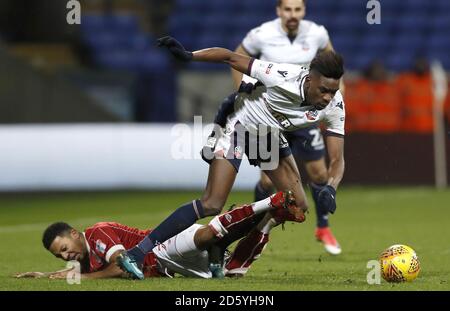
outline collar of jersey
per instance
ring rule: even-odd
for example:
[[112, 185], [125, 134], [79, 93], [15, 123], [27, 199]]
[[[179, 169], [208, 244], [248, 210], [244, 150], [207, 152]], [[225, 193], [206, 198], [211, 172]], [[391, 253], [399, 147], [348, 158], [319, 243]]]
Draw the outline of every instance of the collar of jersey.
[[85, 232], [82, 232], [82, 233], [84, 237], [84, 241], [86, 245], [88, 251], [88, 255], [90, 252], [90, 247], [88, 241], [87, 241]]

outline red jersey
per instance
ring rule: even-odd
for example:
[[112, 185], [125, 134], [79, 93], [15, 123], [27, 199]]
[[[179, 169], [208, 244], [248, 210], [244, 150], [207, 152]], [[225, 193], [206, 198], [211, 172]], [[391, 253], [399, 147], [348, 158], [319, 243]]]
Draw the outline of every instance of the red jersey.
[[[84, 233], [88, 248], [90, 265], [89, 272], [95, 272], [103, 269], [109, 264], [111, 255], [116, 251], [129, 249], [135, 246], [149, 234], [152, 230], [141, 230], [113, 222], [100, 222], [91, 227], [87, 228]], [[162, 276], [163, 274], [158, 271], [156, 257], [153, 253], [150, 253], [145, 256], [143, 272], [146, 277]]]

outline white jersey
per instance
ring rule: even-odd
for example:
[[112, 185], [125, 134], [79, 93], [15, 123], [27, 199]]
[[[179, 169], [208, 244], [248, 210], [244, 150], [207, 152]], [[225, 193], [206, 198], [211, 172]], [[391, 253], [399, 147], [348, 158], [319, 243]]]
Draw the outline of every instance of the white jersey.
[[247, 35], [242, 42], [243, 48], [251, 55], [262, 60], [280, 63], [286, 63], [302, 65], [307, 68], [319, 50], [325, 49], [329, 41], [329, 36], [327, 30], [323, 27], [311, 21], [305, 20], [300, 21], [299, 26], [298, 33], [295, 39], [291, 42], [287, 34], [283, 29], [281, 23], [281, 19], [277, 19], [264, 23], [260, 26], [251, 30]]
[[237, 96], [235, 103], [235, 112], [233, 116], [230, 116], [230, 120], [235, 118], [247, 128], [257, 130], [259, 124], [262, 124], [285, 131], [292, 131], [314, 125], [321, 121], [324, 121], [327, 131], [342, 135], [344, 135], [345, 115], [345, 107], [342, 95], [338, 90], [330, 103], [323, 110], [317, 110], [312, 105], [307, 106], [305, 102], [305, 95], [303, 90], [303, 86], [307, 75], [309, 73], [308, 69], [302, 66], [290, 64], [281, 64], [254, 59], [249, 72], [250, 76], [262, 82], [264, 85], [256, 88], [251, 94], [241, 93]]

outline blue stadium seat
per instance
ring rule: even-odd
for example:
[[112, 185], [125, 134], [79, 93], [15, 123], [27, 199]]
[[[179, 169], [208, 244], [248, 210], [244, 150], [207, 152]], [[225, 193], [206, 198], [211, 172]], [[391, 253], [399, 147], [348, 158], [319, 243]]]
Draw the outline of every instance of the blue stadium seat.
[[198, 41], [197, 39], [198, 48], [221, 47], [227, 48], [229, 49], [233, 49], [236, 47], [232, 46], [225, 46], [230, 43], [229, 42], [223, 34], [224, 33], [218, 32], [217, 33], [210, 31], [198, 35]]
[[427, 56], [427, 58], [431, 61], [438, 60], [444, 67], [448, 72], [450, 69], [450, 56], [448, 52], [446, 51], [440, 51], [436, 50], [434, 51], [428, 51]]
[[388, 14], [397, 14], [401, 11], [403, 10], [404, 6], [403, 6], [406, 1], [382, 1], [381, 6], [381, 15], [383, 19], [383, 15]]
[[319, 1], [316, 0], [312, 1], [307, 1], [306, 6], [307, 12], [308, 15], [310, 12], [315, 14], [315, 12], [322, 12], [324, 11], [330, 13], [336, 12], [336, 10], [339, 4], [339, 1], [333, 0], [321, 0]]
[[439, 12], [434, 15], [433, 18], [429, 20], [430, 25], [430, 29], [432, 32], [441, 31], [445, 31], [450, 32], [450, 19], [449, 17], [450, 7], [448, 12]]
[[234, 21], [235, 20], [229, 17], [231, 16], [224, 14], [211, 14], [209, 15], [204, 17], [203, 20], [203, 28], [206, 29], [213, 31], [216, 33], [223, 32], [225, 35], [228, 34], [234, 30], [236, 26]]
[[244, 1], [240, 1], [238, 9], [243, 13], [249, 15], [256, 14], [253, 12], [274, 12], [276, 9], [276, 1], [271, 1], [251, 0], [246, 0]]
[[106, 68], [118, 70], [124, 70], [133, 71], [139, 68], [138, 63], [137, 57], [135, 52], [127, 50], [111, 50], [109, 51], [102, 51], [94, 53], [93, 57], [96, 63], [100, 66]]
[[169, 17], [168, 24], [169, 32], [174, 35], [178, 32], [181, 31], [185, 31], [189, 30], [193, 32], [197, 32], [199, 28], [203, 27], [203, 25], [202, 18], [196, 15], [178, 14], [174, 14], [176, 15], [172, 15]]
[[414, 32], [425, 32], [428, 30], [430, 21], [425, 15], [407, 14], [405, 15], [399, 16], [397, 20], [397, 29], [400, 31], [409, 32], [413, 31]]
[[204, 11], [205, 5], [206, 4], [207, 6], [208, 1], [188, 0], [176, 0], [174, 6], [174, 13], [176, 14], [180, 13], [187, 14], [191, 14], [196, 12], [200, 12]]
[[[210, 0], [206, 1], [202, 1], [208, 3], [208, 10], [212, 12], [226, 14], [229, 16], [235, 13], [239, 10], [241, 1], [235, 1], [231, 0], [227, 1], [221, 0]], [[201, 1], [196, 0], [199, 2]]]
[[343, 34], [339, 35], [336, 35], [330, 38], [333, 45], [336, 51], [345, 55], [347, 51], [354, 51], [356, 47], [358, 42], [359, 41], [355, 40], [355, 37], [350, 34]]
[[427, 39], [427, 46], [430, 51], [445, 51], [450, 54], [450, 34], [447, 32], [442, 31], [440, 32], [432, 33]]
[[[432, 9], [434, 1], [414, 0], [407, 0], [401, 2], [402, 4], [402, 10], [403, 10], [410, 13], [422, 13], [427, 12], [427, 11]], [[384, 4], [383, 2], [382, 7]]]
[[415, 55], [410, 52], [412, 51], [408, 50], [399, 49], [395, 50], [394, 50], [386, 56], [385, 61], [387, 69], [395, 71], [406, 71], [411, 69]]
[[138, 60], [138, 64], [139, 66], [138, 71], [142, 72], [146, 72], [163, 71], [170, 67], [170, 62], [168, 53], [166, 53], [158, 49], [149, 49], [144, 52], [137, 54]]
[[368, 35], [360, 39], [361, 42], [360, 49], [362, 51], [365, 53], [374, 54], [381, 56], [388, 52], [391, 48], [393, 44], [392, 40], [389, 36], [381, 35]]
[[393, 49], [398, 49], [403, 50], [401, 49], [412, 51], [416, 51], [425, 48], [425, 38], [422, 34], [414, 33], [402, 33], [394, 37], [393, 42]]
[[369, 53], [360, 53], [349, 57], [348, 57], [344, 60], [345, 62], [345, 67], [352, 70], [363, 70], [373, 61], [378, 57]]
[[335, 16], [329, 19], [325, 25], [331, 33], [336, 32], [341, 33], [346, 32], [350, 34], [360, 33], [363, 28], [368, 26], [365, 17], [361, 19], [361, 16], [357, 15], [340, 14], [337, 16]]
[[107, 31], [111, 32], [120, 33], [135, 33], [139, 31], [139, 25], [137, 16], [129, 14], [84, 14], [81, 18], [81, 30], [82, 34]]
[[368, 3], [363, 1], [347, 0], [338, 0], [340, 1], [336, 1], [337, 5], [336, 9], [340, 12], [347, 13], [362, 11], [366, 11], [366, 3]]
[[130, 35], [126, 35], [107, 32], [103, 31], [103, 32], [89, 34], [84, 36], [84, 39], [88, 46], [97, 51], [110, 50], [118, 49], [143, 50], [156, 43], [154, 38], [150, 38], [148, 35], [138, 33]]
[[241, 33], [246, 33], [252, 29], [258, 26], [263, 22], [265, 22], [265, 20], [261, 20], [261, 18], [257, 16], [247, 15], [238, 15], [233, 18], [233, 20], [235, 23], [235, 30]]

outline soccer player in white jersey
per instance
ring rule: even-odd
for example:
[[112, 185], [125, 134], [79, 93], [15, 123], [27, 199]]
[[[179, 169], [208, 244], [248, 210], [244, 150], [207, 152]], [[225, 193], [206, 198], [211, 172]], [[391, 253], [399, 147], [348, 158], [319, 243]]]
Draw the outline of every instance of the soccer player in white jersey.
[[[288, 63], [301, 65], [308, 67], [317, 52], [325, 50], [333, 50], [327, 31], [324, 27], [304, 19], [306, 9], [304, 0], [278, 0], [276, 11], [279, 18], [266, 22], [250, 31], [238, 47], [235, 52], [257, 58], [261, 60], [282, 63]], [[285, 134], [298, 167], [303, 164], [306, 172], [308, 174], [317, 217], [317, 221], [315, 235], [317, 240], [321, 241], [328, 252], [334, 255], [341, 254], [341, 248], [329, 227], [327, 206], [320, 206], [324, 203], [319, 201], [318, 196], [320, 192], [329, 182], [327, 166], [325, 160], [325, 145], [320, 129], [317, 125], [301, 129]], [[261, 172], [261, 177], [255, 188], [255, 201], [259, 200], [269, 196], [273, 191], [273, 185], [267, 175]], [[237, 90], [240, 86], [243, 74], [232, 69], [233, 82]], [[226, 100], [223, 105], [234, 105], [233, 100]], [[221, 107], [220, 111], [232, 111], [232, 108]], [[227, 117], [218, 115], [216, 121], [223, 120]], [[245, 77], [244, 82], [252, 81]]]
[[[248, 146], [261, 141], [260, 137], [263, 127], [271, 129], [277, 135], [279, 148], [270, 149], [279, 156], [278, 164], [264, 170], [277, 189], [290, 190], [293, 196], [293, 202], [290, 206], [290, 213], [280, 220], [304, 221], [304, 213], [307, 209], [307, 201], [295, 161], [281, 132], [294, 130], [324, 121], [328, 132], [336, 134], [328, 136], [327, 141], [332, 161], [330, 171], [330, 184], [320, 192], [319, 197], [328, 202], [329, 212], [334, 213], [336, 207], [333, 192], [338, 186], [343, 176], [344, 168], [343, 148], [344, 142], [345, 107], [339, 89], [339, 82], [344, 72], [342, 58], [336, 53], [329, 51], [320, 53], [312, 60], [309, 71], [303, 66], [288, 64], [280, 64], [262, 61], [221, 48], [210, 48], [193, 52], [187, 51], [175, 38], [165, 37], [158, 40], [159, 45], [166, 48], [177, 58], [184, 61], [198, 61], [224, 63], [228, 64], [234, 69], [247, 74], [261, 82], [250, 94], [239, 94], [236, 99], [237, 109], [227, 118], [226, 131], [212, 144], [213, 156], [210, 163], [207, 185], [201, 199], [193, 201], [180, 207], [165, 220], [136, 246], [122, 253], [117, 262], [122, 269], [138, 277], [143, 276], [140, 266], [146, 255], [158, 244], [179, 233], [191, 225], [198, 219], [208, 216], [219, 214], [223, 208], [238, 172], [243, 153], [247, 154], [251, 164], [263, 166], [265, 158], [248, 152]], [[271, 197], [252, 205], [264, 206], [271, 203]], [[270, 131], [266, 136], [275, 139], [275, 135]]]

